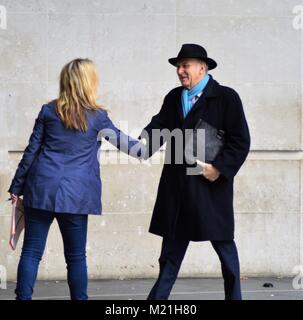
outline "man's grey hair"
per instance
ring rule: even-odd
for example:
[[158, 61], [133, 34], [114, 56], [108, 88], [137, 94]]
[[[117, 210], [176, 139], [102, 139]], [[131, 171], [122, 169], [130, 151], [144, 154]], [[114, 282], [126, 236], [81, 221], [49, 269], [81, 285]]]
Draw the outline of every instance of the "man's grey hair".
[[209, 70], [208, 64], [204, 61], [200, 59], [199, 60], [200, 63], [205, 65], [205, 68], [207, 74]]

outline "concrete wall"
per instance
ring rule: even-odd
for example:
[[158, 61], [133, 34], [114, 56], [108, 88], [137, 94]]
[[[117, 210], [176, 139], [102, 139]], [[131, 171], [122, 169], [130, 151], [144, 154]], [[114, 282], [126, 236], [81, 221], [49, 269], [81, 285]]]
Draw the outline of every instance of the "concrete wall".
[[[100, 101], [110, 109], [113, 122], [129, 121], [129, 130], [142, 128], [159, 109], [164, 95], [178, 83], [174, 68], [168, 64], [167, 59], [176, 55], [182, 43], [199, 43], [206, 47], [210, 56], [218, 61], [218, 68], [211, 73], [217, 80], [236, 89], [242, 98], [252, 135], [252, 150], [247, 161], [237, 176], [235, 187], [236, 233], [243, 275], [291, 275], [293, 267], [303, 263], [302, 245], [303, 237], [302, 185], [303, 181], [302, 124], [302, 29], [296, 30], [293, 26], [293, 7], [303, 2], [299, 0], [216, 0], [212, 1], [200, 0], [59, 0], [0, 0], [7, 10], [7, 29], [0, 31], [0, 264], [6, 266], [9, 279], [15, 279], [21, 244], [15, 253], [8, 249], [8, 236], [10, 221], [10, 204], [4, 201], [8, 197], [7, 190], [32, 129], [34, 120], [42, 104], [57, 95], [59, 72], [64, 63], [76, 57], [89, 57], [96, 61], [101, 75]], [[162, 239], [147, 233], [162, 165], [116, 165], [104, 164], [102, 168], [104, 216], [90, 217], [87, 251], [90, 278], [110, 278], [155, 277], [158, 271], [157, 261]], [[220, 264], [209, 243], [191, 243], [181, 270], [181, 276], [220, 276]], [[56, 222], [51, 229], [44, 258], [39, 272], [39, 279], [62, 279], [66, 273], [60, 234]], [[112, 150], [101, 157], [116, 158], [116, 151]]]

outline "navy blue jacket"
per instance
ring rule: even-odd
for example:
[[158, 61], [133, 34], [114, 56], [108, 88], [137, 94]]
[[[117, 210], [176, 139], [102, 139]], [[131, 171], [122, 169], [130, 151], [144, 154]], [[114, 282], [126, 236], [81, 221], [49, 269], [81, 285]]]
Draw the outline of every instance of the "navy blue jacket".
[[101, 214], [102, 209], [101, 200], [101, 194], [102, 188], [100, 176], [100, 168], [97, 155], [102, 142], [96, 139], [100, 135], [121, 150], [135, 157], [140, 157], [143, 145], [136, 140], [129, 137], [115, 127], [109, 118], [107, 112], [100, 110], [87, 112], [87, 120], [88, 130], [84, 132], [76, 130], [66, 129], [55, 111], [55, 101], [43, 106], [37, 118], [27, 147], [8, 191], [17, 195], [23, 195], [24, 205], [34, 208], [57, 212], [80, 214]]

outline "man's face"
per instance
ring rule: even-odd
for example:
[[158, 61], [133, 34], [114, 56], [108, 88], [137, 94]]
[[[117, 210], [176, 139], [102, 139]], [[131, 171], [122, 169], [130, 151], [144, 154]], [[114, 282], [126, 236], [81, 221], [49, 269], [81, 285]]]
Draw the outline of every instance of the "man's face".
[[177, 73], [180, 81], [183, 86], [189, 89], [190, 89], [196, 85], [197, 83], [203, 79], [206, 73], [206, 64], [196, 59], [183, 59], [177, 62]]

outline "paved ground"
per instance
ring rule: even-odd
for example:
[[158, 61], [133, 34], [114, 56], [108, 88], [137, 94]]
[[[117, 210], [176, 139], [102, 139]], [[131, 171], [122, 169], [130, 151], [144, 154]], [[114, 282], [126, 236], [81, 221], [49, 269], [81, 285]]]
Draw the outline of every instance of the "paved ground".
[[[89, 280], [89, 296], [91, 300], [145, 300], [149, 291], [154, 283], [155, 279], [137, 279], [133, 280]], [[303, 289], [297, 290], [293, 288], [293, 278], [249, 278], [242, 281], [242, 291], [244, 300], [303, 300]], [[224, 298], [222, 279], [204, 279], [178, 279], [175, 285], [170, 300], [223, 300]], [[69, 300], [69, 293], [66, 281], [37, 281], [35, 289], [35, 293], [33, 299], [46, 300]], [[9, 282], [6, 289], [0, 289], [0, 300], [9, 300], [14, 299], [14, 295], [15, 283]], [[263, 283], [272, 283], [273, 287], [267, 288], [263, 287]]]

